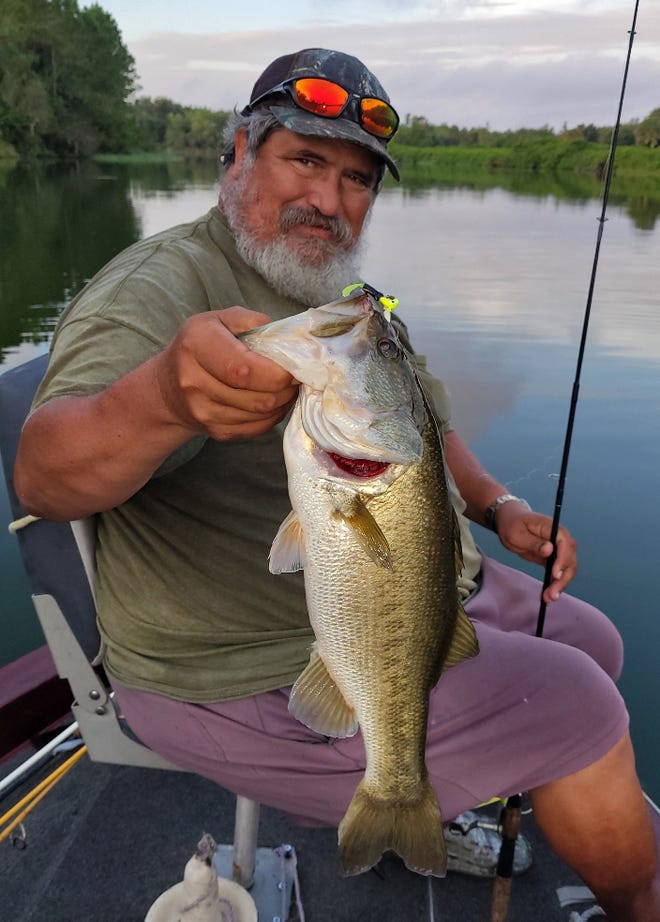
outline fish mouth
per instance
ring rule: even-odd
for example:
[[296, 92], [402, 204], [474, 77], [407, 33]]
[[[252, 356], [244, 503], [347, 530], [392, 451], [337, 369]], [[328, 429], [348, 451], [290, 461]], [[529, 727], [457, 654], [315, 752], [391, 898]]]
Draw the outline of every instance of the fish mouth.
[[374, 461], [376, 460], [348, 458], [333, 452], [325, 452], [339, 469], [355, 477], [363, 479], [372, 479], [381, 476], [390, 466], [390, 462]]

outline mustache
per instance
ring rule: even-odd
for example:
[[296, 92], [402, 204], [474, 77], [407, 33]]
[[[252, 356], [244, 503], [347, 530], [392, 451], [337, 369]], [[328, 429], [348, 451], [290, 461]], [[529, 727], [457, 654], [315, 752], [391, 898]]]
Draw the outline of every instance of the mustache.
[[353, 242], [352, 230], [348, 222], [342, 217], [325, 215], [315, 208], [309, 209], [294, 205], [284, 207], [280, 216], [279, 225], [280, 232], [285, 232], [297, 226], [302, 225], [321, 228], [331, 233], [337, 244], [341, 246], [345, 246]]

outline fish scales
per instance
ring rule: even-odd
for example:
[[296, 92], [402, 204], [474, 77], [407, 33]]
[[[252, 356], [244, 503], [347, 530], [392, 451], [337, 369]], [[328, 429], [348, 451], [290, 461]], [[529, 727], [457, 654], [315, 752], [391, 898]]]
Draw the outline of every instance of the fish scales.
[[[385, 850], [394, 849], [415, 872], [443, 876], [447, 864], [438, 800], [428, 779], [425, 752], [429, 694], [444, 665], [477, 653], [476, 637], [460, 606], [456, 589], [456, 539], [438, 428], [391, 325], [368, 294], [300, 314], [300, 320], [279, 321], [244, 337], [250, 346], [280, 362], [302, 382], [300, 395], [283, 436], [293, 513], [281, 526], [270, 553], [273, 572], [303, 567], [308, 611], [317, 641], [310, 662], [291, 691], [290, 710], [307, 725], [327, 735], [348, 736], [360, 728], [365, 746], [366, 770], [339, 828], [340, 857], [345, 873], [359, 873], [376, 864]], [[370, 476], [355, 473], [349, 459], [363, 459]], [[310, 334], [303, 345], [291, 341], [303, 325]], [[324, 315], [337, 311], [341, 320], [329, 326]]]
[[[442, 529], [438, 509], [449, 502], [440, 477], [431, 476], [442, 467], [438, 449], [429, 441], [423, 464], [411, 467], [384, 494], [370, 498], [366, 505], [388, 540], [393, 561], [391, 570], [377, 565], [369, 559], [342, 520], [332, 516], [334, 506], [331, 493], [322, 503], [317, 483], [299, 484], [294, 474], [291, 488], [298, 496], [296, 507], [305, 510], [304, 528], [309, 537], [305, 575], [309, 583], [308, 606], [320, 653], [346, 699], [364, 715], [360, 723], [368, 754], [365, 779], [404, 800], [416, 797], [418, 779], [424, 774], [423, 757], [424, 736], [419, 725], [426, 726], [429, 691], [438, 674], [452, 634], [458, 606], [447, 609], [446, 597], [452, 598], [453, 548], [451, 532]], [[401, 515], [406, 507], [415, 515]], [[310, 490], [309, 499], [300, 494]]]

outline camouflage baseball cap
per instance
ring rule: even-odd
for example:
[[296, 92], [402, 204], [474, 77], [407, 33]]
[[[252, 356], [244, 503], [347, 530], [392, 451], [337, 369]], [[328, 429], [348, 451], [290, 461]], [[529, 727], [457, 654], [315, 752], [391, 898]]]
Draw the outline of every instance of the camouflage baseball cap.
[[[341, 52], [319, 48], [308, 48], [276, 59], [268, 66], [255, 83], [248, 106], [243, 109], [244, 115], [262, 106], [268, 108], [283, 127], [300, 134], [339, 139], [354, 143], [370, 151], [386, 164], [395, 179], [400, 179], [396, 163], [387, 151], [387, 144], [398, 127], [398, 116], [389, 102], [389, 97], [376, 77], [358, 58]], [[350, 95], [338, 116], [330, 116], [318, 105], [316, 113], [309, 108], [310, 100], [296, 96], [293, 85], [300, 78], [319, 78], [338, 85]]]

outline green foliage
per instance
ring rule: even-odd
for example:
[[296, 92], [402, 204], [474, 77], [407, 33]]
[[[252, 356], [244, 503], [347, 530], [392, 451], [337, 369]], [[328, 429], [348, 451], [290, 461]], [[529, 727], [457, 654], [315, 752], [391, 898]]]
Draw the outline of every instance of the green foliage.
[[18, 158], [18, 154], [13, 146], [0, 138], [0, 170], [5, 166], [11, 166]]
[[[566, 124], [558, 135], [548, 126], [535, 129], [520, 129], [505, 131], [493, 131], [488, 127], [459, 128], [455, 125], [442, 124], [438, 126], [431, 124], [425, 117], [407, 115], [396, 136], [397, 144], [408, 147], [434, 148], [439, 147], [496, 148], [517, 149], [522, 146], [543, 150], [542, 144], [557, 141], [572, 144], [580, 141], [610, 146], [613, 127], [580, 124], [570, 129]], [[620, 126], [618, 140], [618, 147], [641, 145], [654, 146], [660, 144], [660, 109], [656, 109], [641, 124], [634, 121]], [[556, 148], [558, 157], [561, 151]]]
[[636, 144], [646, 146], [652, 148], [656, 148], [660, 146], [660, 107], [652, 111], [645, 119], [638, 124], [635, 136]]
[[[398, 140], [391, 145], [391, 151], [399, 166], [406, 183], [410, 178], [439, 181], [459, 177], [470, 180], [480, 174], [512, 172], [518, 175], [561, 176], [565, 185], [568, 176], [583, 177], [588, 181], [599, 183], [605, 174], [610, 149], [609, 145], [579, 140], [566, 141], [553, 137], [545, 140], [522, 141], [511, 147], [489, 148], [460, 146], [444, 147], [417, 147], [398, 144]], [[647, 176], [650, 182], [657, 184], [660, 173], [660, 147], [653, 150], [625, 146], [617, 149], [614, 165], [615, 182], [620, 186], [630, 176], [639, 184], [642, 177]]]
[[555, 139], [528, 144], [517, 145], [514, 149], [517, 168], [538, 172], [547, 171], [555, 172], [567, 169], [579, 172], [592, 172], [599, 176], [603, 171], [609, 149], [588, 140], [565, 140]]
[[660, 146], [649, 149], [642, 146], [622, 147], [617, 150], [615, 158], [614, 175], [618, 177], [634, 176], [638, 178], [645, 176], [658, 176], [660, 172]]
[[144, 97], [136, 100], [131, 106], [132, 134], [132, 150], [166, 152], [192, 159], [204, 159], [217, 158], [223, 129], [229, 117], [229, 111], [215, 111], [205, 108], [183, 106], [161, 97], [154, 99]]
[[397, 143], [401, 145], [423, 147], [471, 147], [490, 148], [511, 147], [522, 142], [531, 142], [555, 137], [552, 129], [545, 127], [537, 129], [519, 129], [514, 131], [496, 132], [487, 127], [460, 128], [455, 125], [442, 124], [437, 126], [430, 123], [425, 117], [407, 115], [396, 136]]
[[167, 119], [165, 142], [168, 150], [182, 153], [185, 157], [202, 159], [211, 156], [217, 156], [223, 129], [229, 116], [229, 112], [215, 111], [204, 108], [186, 108], [183, 112], [169, 115]]
[[131, 106], [132, 126], [133, 124], [132, 145], [134, 149], [149, 151], [161, 151], [165, 149], [168, 120], [171, 116], [183, 115], [185, 111], [184, 107], [164, 97], [158, 97], [154, 99], [150, 97], [140, 97], [133, 102]]
[[[612, 128], [582, 124], [570, 129], [566, 126], [557, 135], [549, 127], [502, 132], [494, 132], [487, 128], [463, 129], [448, 125], [434, 126], [421, 116], [407, 116], [390, 148], [401, 169], [405, 183], [430, 181], [439, 182], [458, 177], [478, 182], [477, 174], [510, 171], [519, 176], [532, 175], [561, 176], [564, 184], [568, 175], [591, 177], [598, 183], [606, 171], [612, 136]], [[614, 174], [619, 180], [628, 176], [657, 176], [660, 172], [660, 109], [656, 109], [644, 121], [620, 125]]]
[[80, 11], [77, 0], [0, 0], [0, 134], [4, 142], [10, 144], [23, 156], [50, 154], [59, 158], [80, 158], [101, 149], [123, 150], [128, 140], [129, 121], [126, 100], [135, 88], [134, 61], [124, 45], [114, 19], [97, 4]]
[[440, 147], [419, 147], [403, 145], [398, 142], [391, 146], [391, 151], [401, 170], [407, 175], [413, 173], [417, 175], [434, 174], [439, 168], [446, 176], [458, 172], [464, 177], [490, 170], [513, 167], [515, 158], [510, 150], [487, 148], [450, 146]]

